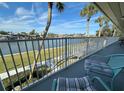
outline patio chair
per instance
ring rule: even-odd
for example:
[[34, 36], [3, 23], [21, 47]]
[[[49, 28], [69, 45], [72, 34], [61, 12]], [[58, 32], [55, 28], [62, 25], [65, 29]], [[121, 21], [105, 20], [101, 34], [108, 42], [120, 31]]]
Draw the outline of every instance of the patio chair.
[[58, 79], [54, 79], [52, 85], [52, 90], [55, 91], [106, 91], [104, 90], [108, 91], [112, 91], [116, 90], [114, 91], [118, 90], [119, 91], [124, 90], [124, 85], [123, 87], [124, 82], [124, 78], [123, 80], [124, 74], [124, 70], [122, 69], [116, 74], [118, 75], [116, 75], [112, 78], [112, 82], [109, 84], [108, 84], [103, 80], [99, 77], [97, 76], [95, 76], [91, 78], [89, 76], [85, 76], [81, 78], [71, 78], [59, 77]]
[[123, 45], [124, 45], [124, 37], [121, 37], [119, 38], [120, 46]]
[[85, 60], [84, 66], [84, 70], [85, 70], [87, 75], [88, 75], [92, 72], [96, 73], [110, 77], [113, 77], [114, 73], [115, 74], [120, 70], [121, 70], [122, 67], [124, 67], [124, 54], [112, 54], [114, 55], [104, 56], [106, 57], [97, 56], [97, 60], [94, 56], [94, 58], [92, 57], [88, 59]]
[[112, 54], [114, 55], [104, 56], [106, 57], [97, 56], [97, 60], [95, 57], [96, 57], [95, 55], [93, 59], [93, 57], [89, 59], [85, 60], [84, 67], [84, 69], [86, 73], [86, 75], [89, 75], [91, 77], [96, 76], [100, 77], [104, 80], [109, 83], [112, 82], [113, 82], [113, 80], [119, 72], [123, 69], [124, 65], [124, 54]]

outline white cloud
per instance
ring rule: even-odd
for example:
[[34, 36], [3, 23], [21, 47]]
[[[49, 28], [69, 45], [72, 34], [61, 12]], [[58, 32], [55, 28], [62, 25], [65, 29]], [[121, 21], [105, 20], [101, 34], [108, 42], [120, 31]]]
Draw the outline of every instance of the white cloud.
[[[42, 11], [38, 12], [38, 15], [36, 9], [39, 7], [37, 6], [36, 8], [35, 2], [33, 5], [32, 3], [32, 7], [31, 10], [26, 9], [23, 7], [19, 7], [17, 8], [15, 13], [16, 15], [19, 19], [17, 20], [21, 21], [25, 21], [23, 20], [28, 21], [26, 23], [32, 22], [36, 21], [35, 22], [43, 26], [46, 24], [47, 18], [47, 12], [40, 12]], [[55, 16], [55, 14], [52, 15]], [[41, 8], [40, 10], [42, 10]], [[36, 4], [37, 4], [38, 3], [36, 3]]]
[[[49, 12], [43, 12], [40, 17], [36, 18], [37, 23], [38, 23], [43, 26], [45, 26], [47, 21], [48, 14], [47, 13]], [[55, 17], [57, 15], [54, 13], [53, 12], [52, 17]], [[52, 22], [54, 21], [53, 19]]]
[[0, 6], [7, 8], [9, 8], [9, 5], [8, 7], [7, 3], [0, 2]]
[[[86, 22], [86, 18], [79, 18], [81, 19], [77, 18], [79, 19], [69, 20], [57, 20], [54, 22], [58, 24], [54, 25], [56, 28], [56, 26], [60, 26], [64, 28], [79, 28], [77, 27], [81, 28], [79, 27], [83, 28], [81, 27], [86, 25], [84, 25]], [[90, 21], [90, 23], [94, 23], [94, 20], [98, 17], [92, 17]], [[97, 24], [93, 24], [91, 25], [95, 25]], [[53, 19], [53, 21], [54, 21], [54, 20]]]
[[67, 7], [72, 9], [73, 8], [77, 9], [82, 6], [87, 4], [85, 3], [76, 3], [68, 6]]
[[[43, 12], [39, 18], [40, 21], [46, 20], [48, 16], [48, 12], [44, 12], [44, 14]], [[53, 14], [52, 12], [52, 17], [54, 17], [58, 15], [54, 13]]]
[[[1, 23], [0, 24], [0, 30], [11, 31], [16, 33], [17, 32], [28, 32], [32, 30], [33, 29], [40, 29], [41, 32], [43, 28], [44, 29], [43, 23], [42, 22], [40, 23], [40, 21], [38, 22], [39, 21], [33, 18], [30, 18], [33, 16], [22, 16], [20, 17], [15, 17], [7, 19], [2, 19], [0, 18]], [[38, 26], [40, 24], [41, 26], [36, 28], [37, 24]]]
[[[56, 24], [52, 25], [51, 25], [49, 33], [50, 32], [56, 33], [60, 33], [60, 32], [64, 34], [67, 33], [67, 34], [70, 33], [85, 33], [86, 29], [86, 19], [84, 18], [79, 18], [81, 19], [76, 19], [72, 20], [68, 21], [70, 20], [57, 20], [54, 22], [58, 24], [54, 25]], [[98, 17], [92, 17], [91, 21], [90, 22], [90, 32], [91, 34], [94, 30], [94, 28], [98, 29], [99, 25], [98, 27], [98, 24], [94, 24], [94, 20]]]
[[5, 25], [5, 24], [1, 26], [0, 24], [0, 29], [3, 30], [8, 31], [12, 31], [16, 33], [19, 32], [28, 32], [32, 30], [33, 28], [31, 26], [20, 24], [22, 25], [11, 24], [7, 24]]
[[[0, 17], [1, 24], [0, 25], [0, 30], [10, 31], [17, 32], [15, 31], [20, 32], [24, 31], [27, 32], [28, 32], [32, 30], [33, 29], [37, 29], [41, 31], [43, 30], [45, 25], [46, 25], [46, 21], [42, 21], [38, 18], [36, 18], [35, 14], [34, 16], [31, 9], [31, 11], [26, 9], [22, 7], [21, 7], [17, 9], [16, 12], [16, 16], [14, 16], [10, 18], [5, 18], [5, 19]], [[44, 13], [46, 12], [42, 13], [43, 17], [42, 19], [46, 19], [48, 17], [45, 17], [46, 13]]]
[[25, 7], [18, 7], [15, 13], [17, 16], [31, 15], [35, 14], [33, 12], [29, 10], [24, 8]]
[[23, 22], [27, 23], [31, 22], [29, 23], [34, 22], [34, 19], [36, 22], [36, 16], [34, 10], [34, 5], [32, 4], [31, 10], [27, 9], [23, 7], [18, 7], [15, 12], [16, 18], [19, 18], [15, 21], [25, 21]]
[[[3, 20], [5, 21], [1, 22], [0, 27], [1, 30], [5, 30], [4, 29], [8, 31], [19, 31], [17, 32], [25, 31], [27, 32], [33, 30], [31, 29], [35, 29], [40, 32], [43, 31], [45, 24], [46, 26], [46, 21], [42, 21], [34, 18], [31, 17], [33, 16], [26, 15], [28, 16], [23, 16], [19, 17], [11, 18], [8, 20]], [[66, 20], [59, 20], [61, 19], [57, 20], [58, 19], [54, 20], [51, 22], [55, 21], [53, 22], [57, 24], [52, 24], [49, 31], [49, 32], [53, 31], [51, 32], [57, 33], [61, 32], [62, 33], [69, 33], [68, 31], [70, 31], [70, 33], [74, 33], [74, 32], [77, 33], [81, 32], [84, 33], [86, 29], [86, 24], [85, 26], [86, 20], [87, 19], [76, 19], [68, 21]], [[90, 27], [92, 28], [96, 27], [97, 24], [91, 24], [94, 22], [95, 16], [91, 21]], [[42, 16], [42, 20], [46, 18], [45, 15], [46, 13], [41, 14], [45, 16]], [[38, 25], [40, 26], [37, 26]]]
[[[28, 20], [27, 18], [28, 18], [28, 17], [23, 16], [23, 17], [15, 17], [15, 18], [8, 19], [1, 22], [1, 24], [9, 25], [8, 24], [20, 25], [21, 26], [23, 23], [24, 25], [31, 25], [30, 23], [34, 24], [33, 23], [36, 23], [36, 20], [35, 19], [30, 19]], [[29, 17], [29, 18], [31, 18]], [[24, 19], [24, 20], [23, 19]], [[26, 20], [25, 20], [26, 19]]]
[[39, 20], [44, 21], [42, 20], [46, 20], [48, 15], [47, 12], [44, 12], [44, 14], [43, 12], [39, 18]]
[[25, 31], [26, 32], [31, 31], [33, 28], [31, 25], [30, 26], [28, 21], [15, 21], [18, 19], [13, 19], [11, 20], [5, 21], [0, 24], [0, 29], [3, 30], [8, 31], [21, 32]]
[[19, 20], [28, 20], [34, 18], [34, 16], [29, 15], [25, 15], [21, 17], [20, 16]]

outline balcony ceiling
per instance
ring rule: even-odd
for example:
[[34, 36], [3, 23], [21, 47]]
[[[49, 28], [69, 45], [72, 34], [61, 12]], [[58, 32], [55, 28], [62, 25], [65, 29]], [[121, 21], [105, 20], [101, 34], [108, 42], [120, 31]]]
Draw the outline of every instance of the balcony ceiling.
[[109, 17], [114, 24], [124, 33], [124, 28], [123, 30], [124, 26], [124, 4], [122, 1], [121, 3], [117, 2], [97, 2], [95, 3], [104, 14]]

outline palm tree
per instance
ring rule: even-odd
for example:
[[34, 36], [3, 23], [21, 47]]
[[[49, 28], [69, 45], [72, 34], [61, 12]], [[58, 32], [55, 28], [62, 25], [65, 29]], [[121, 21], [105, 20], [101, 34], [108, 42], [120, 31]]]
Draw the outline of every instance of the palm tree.
[[[42, 38], [45, 39], [48, 32], [49, 28], [51, 24], [52, 16], [52, 12], [53, 4], [55, 3], [51, 2], [48, 2], [48, 15], [47, 24], [43, 33]], [[64, 8], [64, 4], [60, 2], [57, 2], [56, 5], [57, 10], [61, 13], [62, 11], [63, 13]]]
[[100, 29], [99, 27], [98, 33], [98, 37], [102, 36], [101, 35], [102, 25], [103, 27], [104, 21], [104, 16], [99, 16], [95, 21], [95, 23], [99, 23]]
[[105, 24], [104, 22], [105, 26], [104, 27], [104, 35], [102, 36], [111, 36], [111, 31], [109, 25], [110, 20], [105, 16], [104, 17]]
[[81, 10], [80, 15], [82, 17], [87, 17], [87, 26], [86, 35], [89, 36], [89, 23], [92, 16], [98, 12], [98, 11], [97, 7], [93, 4], [92, 3], [86, 6]]
[[95, 21], [97, 24], [98, 22], [100, 27], [99, 30], [97, 32], [97, 36], [100, 36], [98, 37], [103, 36], [111, 36], [111, 32], [109, 27], [109, 23], [110, 21], [106, 16], [102, 15], [103, 16], [99, 16]]
[[104, 15], [105, 25], [105, 26], [109, 28], [109, 24], [110, 20], [105, 16]]
[[[36, 54], [36, 59], [33, 63], [32, 70], [33, 73], [35, 66], [36, 62], [37, 62], [40, 55], [40, 52], [44, 44], [44, 41], [46, 37], [51, 24], [52, 18], [52, 12], [53, 4], [55, 4], [58, 11], [58, 12], [62, 13], [60, 12], [63, 12], [64, 8], [64, 4], [60, 2], [52, 3], [54, 2], [48, 2], [48, 15], [47, 22], [44, 32], [43, 30], [42, 39], [43, 39], [39, 50], [38, 51], [37, 56]], [[29, 81], [31, 79], [32, 75], [30, 72]]]

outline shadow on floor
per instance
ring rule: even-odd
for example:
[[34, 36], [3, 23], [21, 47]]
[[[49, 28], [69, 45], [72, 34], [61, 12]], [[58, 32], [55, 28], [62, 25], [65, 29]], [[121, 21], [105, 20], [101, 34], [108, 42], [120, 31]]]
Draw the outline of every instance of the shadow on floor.
[[[52, 75], [46, 79], [40, 81], [36, 83], [36, 84], [25, 89], [23, 90], [28, 91], [50, 91], [51, 89], [53, 79], [60, 77], [83, 77], [85, 73], [84, 70], [84, 66], [83, 68], [84, 64], [84, 60], [86, 59], [82, 59], [82, 60], [77, 62], [65, 69], [56, 73], [57, 74]], [[115, 42], [115, 43], [101, 50], [94, 54], [92, 55], [99, 55], [104, 56], [114, 54], [124, 54], [124, 46], [120, 46], [119, 43], [120, 42]]]

